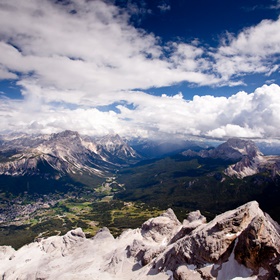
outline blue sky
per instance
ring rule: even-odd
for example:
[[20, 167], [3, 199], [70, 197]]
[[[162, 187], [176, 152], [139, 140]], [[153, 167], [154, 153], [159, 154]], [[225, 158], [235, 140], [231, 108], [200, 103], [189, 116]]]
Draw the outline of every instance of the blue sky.
[[[225, 1], [221, 0], [217, 1], [199, 0], [197, 1], [177, 0], [166, 1], [114, 1], [118, 5], [127, 8], [131, 5], [134, 5], [141, 9], [143, 14], [132, 16], [132, 21], [134, 25], [160, 37], [162, 43], [167, 43], [170, 41], [190, 43], [194, 40], [198, 40], [202, 45], [217, 48], [221, 42], [226, 33], [230, 33], [235, 36], [245, 28], [257, 25], [264, 19], [278, 20], [279, 14], [279, 2], [275, 1], [241, 1], [231, 0]], [[209, 94], [217, 96], [229, 96], [240, 90], [247, 90], [252, 91], [265, 83], [279, 82], [280, 77], [279, 72], [271, 74], [269, 77], [263, 75], [249, 74], [241, 78], [244, 84], [232, 88], [227, 86], [215, 87], [198, 87], [183, 82], [172, 86], [160, 88], [152, 88], [147, 90], [148, 93], [160, 94], [165, 91], [168, 94], [175, 94], [179, 91], [182, 92], [185, 98], [190, 98], [194, 95], [204, 95]]]
[[22, 131], [32, 133], [49, 133], [70, 129], [91, 135], [103, 135], [109, 133], [118, 133], [125, 137], [182, 137], [195, 136], [219, 138], [235, 137], [264, 138], [280, 138], [280, 132], [280, 67], [280, 4], [279, 0], [239, 1], [177, 0], [99, 1], [73, 0], [69, 1], [39, 0], [20, 1], [16, 0], [0, 0], [0, 132]]

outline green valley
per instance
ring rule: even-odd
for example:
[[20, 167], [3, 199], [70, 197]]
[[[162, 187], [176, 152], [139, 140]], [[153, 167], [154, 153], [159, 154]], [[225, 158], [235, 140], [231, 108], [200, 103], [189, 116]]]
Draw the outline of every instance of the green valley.
[[[62, 178], [57, 186], [46, 180], [46, 186], [38, 189], [45, 190], [40, 193], [34, 191], [33, 185], [36, 181], [30, 181], [28, 189], [19, 187], [15, 193], [13, 188], [8, 188], [8, 184], [1, 184], [7, 188], [1, 193], [1, 218], [5, 213], [4, 209], [9, 212], [10, 219], [3, 220], [0, 229], [0, 245], [11, 245], [17, 248], [35, 239], [57, 234], [65, 234], [69, 229], [80, 227], [85, 231], [88, 237], [92, 236], [101, 228], [105, 226], [116, 236], [126, 229], [139, 227], [143, 222], [149, 218], [157, 215], [168, 208], [172, 208], [180, 220], [184, 219], [187, 212], [199, 209], [208, 220], [213, 219], [216, 215], [240, 205], [251, 200], [258, 200], [262, 208], [270, 214], [275, 220], [279, 221], [280, 208], [278, 204], [280, 196], [280, 187], [279, 175], [272, 178], [270, 174], [262, 173], [246, 177], [241, 180], [224, 175], [223, 170], [232, 162], [219, 159], [202, 158], [198, 157], [194, 158], [177, 155], [160, 159], [142, 162], [130, 167], [120, 169], [113, 177], [109, 177], [101, 183], [100, 179], [88, 177], [81, 182], [76, 178]], [[23, 176], [23, 185], [28, 186]], [[13, 179], [20, 183], [20, 177]]]

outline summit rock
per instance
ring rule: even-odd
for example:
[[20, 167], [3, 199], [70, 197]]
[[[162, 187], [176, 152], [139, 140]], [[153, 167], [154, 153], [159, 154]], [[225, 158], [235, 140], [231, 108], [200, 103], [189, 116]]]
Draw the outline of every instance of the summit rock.
[[39, 240], [23, 247], [16, 251], [10, 247], [6, 246], [0, 247], [0, 277], [5, 280], [18, 279], [112, 279], [148, 279], [165, 280], [170, 279], [183, 280], [192, 279], [196, 280], [207, 279], [229, 280], [234, 279], [260, 279], [264, 280], [279, 279], [280, 275], [280, 226], [261, 210], [257, 202], [252, 201], [233, 210], [223, 213], [208, 223], [199, 211], [189, 213], [187, 218], [180, 224], [171, 208], [158, 217], [149, 219], [140, 229], [127, 230], [115, 239], [106, 228], [101, 229], [93, 238], [87, 239], [81, 229], [72, 230], [63, 236], [55, 236]]

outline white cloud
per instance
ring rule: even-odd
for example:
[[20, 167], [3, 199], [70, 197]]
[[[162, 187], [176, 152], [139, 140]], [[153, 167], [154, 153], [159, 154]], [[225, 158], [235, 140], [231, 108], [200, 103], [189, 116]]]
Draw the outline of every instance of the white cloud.
[[158, 96], [153, 96], [140, 92], [127, 92], [124, 96], [130, 95], [130, 101], [124, 101], [108, 112], [103, 112], [95, 108], [84, 107], [69, 109], [60, 104], [48, 105], [39, 98], [40, 94], [35, 99], [34, 94], [22, 101], [12, 101], [4, 98], [0, 104], [0, 130], [14, 129], [19, 131], [38, 132], [55, 132], [65, 129], [77, 130], [84, 134], [99, 135], [115, 132], [127, 137], [134, 136], [154, 137], [158, 135], [168, 135], [175, 134], [183, 136], [192, 135], [219, 138], [236, 136], [237, 137], [249, 137], [280, 138], [280, 87], [275, 84], [262, 86], [252, 93], [240, 92], [229, 97], [196, 96], [190, 101], [184, 100], [181, 92], [172, 97], [166, 95]]
[[276, 10], [280, 9], [280, 0], [275, 0], [275, 4], [272, 5], [268, 8], [272, 9], [276, 9]]
[[[126, 136], [132, 135], [179, 134], [185, 135], [189, 134], [216, 137], [239, 136], [258, 137], [279, 137], [280, 90], [278, 85], [263, 86], [252, 93], [240, 92], [230, 97], [196, 96], [190, 101], [184, 100], [181, 93], [171, 97], [164, 95], [159, 97], [146, 94], [133, 89], [168, 86], [185, 81], [198, 85], [236, 85], [242, 83], [242, 76], [249, 73], [263, 73], [269, 75], [279, 70], [280, 38], [280, 20], [265, 20], [257, 25], [243, 30], [237, 36], [231, 35], [215, 49], [204, 46], [196, 39], [192, 43], [172, 42], [162, 46], [158, 37], [136, 28], [129, 24], [129, 15], [115, 6], [103, 1], [74, 0], [68, 5], [55, 4], [55, 1], [33, 0], [26, 1], [0, 0], [0, 79], [17, 79], [17, 85], [22, 87], [23, 101], [10, 100], [1, 96], [0, 109], [0, 130], [12, 129], [33, 132], [54, 132], [63, 129], [75, 129], [87, 134], [104, 134], [114, 131]], [[118, 104], [116, 111], [103, 112], [95, 106]]]
[[263, 135], [263, 130], [253, 129], [250, 128], [246, 125], [243, 127], [239, 125], [232, 124], [228, 124], [224, 126], [222, 126], [206, 133], [206, 136], [215, 138], [234, 137], [253, 138], [262, 137]]
[[[83, 92], [83, 97], [87, 96], [86, 100], [94, 104], [97, 98], [102, 94], [108, 97], [108, 104], [113, 97], [118, 101], [117, 91], [125, 91], [137, 88], [145, 88], [167, 86], [184, 81], [198, 85], [237, 85], [243, 82], [231, 78], [248, 73], [267, 73], [268, 76], [279, 69], [280, 19], [276, 21], [265, 20], [256, 26], [245, 29], [236, 37], [232, 35], [217, 49], [210, 49], [202, 46], [196, 42], [189, 43], [171, 42], [163, 47], [156, 36], [137, 29], [129, 24], [129, 15], [118, 8], [103, 1], [97, 1], [74, 0], [67, 5], [56, 4], [52, 1], [34, 0], [25, 1], [7, 0], [2, 0], [0, 4], [0, 77], [16, 79], [18, 73], [24, 73], [22, 84], [26, 84], [25, 79], [40, 87], [43, 96], [51, 88], [62, 92], [61, 96], [66, 95], [71, 99], [78, 99], [70, 95], [78, 91]], [[80, 99], [82, 105], [84, 99]]]
[[[82, 91], [94, 103], [97, 97], [101, 94], [108, 96], [108, 103], [113, 98], [118, 99], [116, 93], [121, 90], [166, 86], [183, 81], [200, 84], [206, 84], [215, 77], [204, 73], [197, 66], [196, 58], [201, 51], [196, 47], [186, 46], [184, 51], [188, 60], [185, 67], [175, 63], [177, 53], [173, 55], [171, 64], [164, 56], [162, 48], [153, 34], [148, 34], [131, 26], [128, 21], [128, 15], [114, 6], [101, 1], [83, 1], [73, 0], [71, 5], [59, 5], [50, 1], [34, 0], [27, 1], [3, 0], [1, 4], [0, 15], [0, 36], [2, 40], [0, 47], [0, 64], [3, 70], [3, 78], [11, 77], [15, 78], [15, 73], [20, 72], [26, 75], [21, 83], [25, 85], [25, 78], [42, 88], [42, 94], [47, 95], [50, 87], [62, 92], [61, 97], [66, 91], [71, 100], [71, 92]], [[183, 47], [178, 46], [178, 51], [182, 53], [179, 49]], [[77, 13], [70, 13], [73, 9]], [[17, 18], [16, 22], [10, 18]]]
[[248, 94], [244, 92], [239, 92], [238, 94], [234, 95], [227, 99], [227, 103], [222, 113], [218, 115], [217, 119], [220, 119], [220, 126], [214, 129], [210, 130], [206, 133], [208, 136], [219, 137], [230, 136], [253, 137], [280, 137], [279, 128], [279, 124], [280, 118], [279, 114], [280, 106], [280, 86], [273, 84], [269, 86], [265, 85], [263, 87], [256, 89], [255, 93]]
[[170, 10], [171, 10], [171, 6], [166, 3], [161, 3], [163, 4], [158, 5], [158, 9], [159, 8], [161, 12], [166, 12]]
[[194, 45], [183, 43], [178, 43], [172, 42], [169, 47], [172, 52], [170, 57], [170, 61], [174, 66], [174, 68], [181, 69], [184, 71], [192, 71], [199, 72], [199, 70], [203, 71], [209, 69], [209, 65], [206, 60], [202, 58], [203, 53], [204, 55], [204, 50]]
[[6, 79], [17, 79], [17, 75], [13, 73], [12, 73], [5, 67], [1, 65], [0, 66], [0, 80], [3, 79], [3, 80]]
[[[279, 60], [280, 50], [280, 17], [277, 21], [269, 20], [264, 20], [257, 25], [246, 29], [239, 33], [237, 37], [230, 35], [228, 36], [228, 40], [223, 41], [221, 46], [212, 54], [216, 62], [215, 65], [216, 71], [221, 74], [225, 81], [229, 80], [233, 76], [241, 76], [247, 73], [266, 73], [269, 75], [278, 70], [280, 62]], [[228, 41], [230, 43], [224, 43]]]

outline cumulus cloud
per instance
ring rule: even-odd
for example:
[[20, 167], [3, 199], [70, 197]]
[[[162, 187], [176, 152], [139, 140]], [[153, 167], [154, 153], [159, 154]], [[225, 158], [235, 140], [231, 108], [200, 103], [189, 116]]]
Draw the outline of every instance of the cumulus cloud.
[[235, 37], [231, 34], [228, 34], [221, 43], [221, 45], [213, 55], [215, 62], [214, 66], [217, 72], [222, 76], [224, 80], [227, 80], [234, 76], [241, 76], [247, 73], [265, 73], [268, 75], [278, 70], [280, 61], [279, 62], [280, 48], [280, 17], [277, 21], [269, 20], [264, 20], [257, 25], [252, 27], [246, 28]]
[[[67, 5], [55, 4], [51, 1], [33, 0], [20, 2], [4, 0], [1, 2], [0, 17], [0, 34], [2, 41], [0, 45], [0, 73], [3, 78], [15, 78], [18, 72], [25, 75], [21, 79], [21, 84], [27, 85], [26, 79], [39, 87], [48, 92], [51, 87], [66, 93], [70, 99], [75, 98], [71, 96], [77, 90], [82, 91], [94, 104], [97, 96], [101, 94], [108, 96], [108, 102], [111, 102], [111, 98], [117, 98], [116, 92], [138, 88], [144, 88], [165, 86], [183, 81], [187, 81], [200, 84], [206, 84], [214, 77], [193, 67], [183, 68], [173, 64], [176, 62], [173, 54], [172, 63], [163, 55], [163, 50], [155, 36], [135, 28], [129, 24], [128, 14], [114, 6], [102, 1], [83, 1], [74, 0]], [[196, 58], [197, 48], [189, 47], [188, 52], [189, 65]], [[29, 92], [33, 89], [26, 88]], [[11, 18], [17, 18], [12, 22]], [[190, 54], [193, 50], [196, 54]]]
[[[174, 134], [219, 137], [237, 136], [250, 137], [278, 137], [280, 102], [279, 86], [274, 84], [257, 89], [254, 93], [240, 92], [230, 97], [196, 96], [190, 101], [185, 100], [181, 93], [174, 96], [153, 96], [136, 89], [169, 86], [185, 81], [198, 86], [205, 85], [215, 86], [241, 84], [243, 74], [263, 73], [268, 76], [279, 70], [280, 40], [280, 20], [265, 20], [257, 25], [243, 30], [238, 35], [228, 34], [217, 49], [202, 45], [198, 40], [189, 43], [183, 42], [169, 42], [164, 44], [155, 35], [136, 28], [130, 24], [129, 13], [105, 1], [74, 0], [70, 1], [32, 0], [27, 1], [1, 0], [0, 7], [0, 79], [14, 79], [21, 90], [23, 100], [11, 100], [0, 95], [0, 130], [11, 129], [32, 132], [55, 132], [64, 129], [74, 129], [86, 134], [104, 134], [114, 131], [126, 136], [132, 135], [151, 136], [158, 134]], [[108, 106], [112, 109], [102, 113], [97, 106]]]
[[61, 131], [61, 129], [73, 129], [89, 135], [103, 135], [108, 133], [117, 132], [123, 136], [129, 137], [133, 136], [152, 137], [159, 135], [170, 135], [175, 134], [183, 136], [191, 135], [218, 138], [234, 137], [275, 138], [280, 137], [280, 87], [275, 84], [263, 86], [257, 89], [253, 93], [239, 92], [229, 97], [195, 96], [191, 101], [185, 101], [181, 92], [174, 96], [153, 96], [140, 92], [130, 92], [131, 98], [130, 104], [125, 100], [106, 112], [93, 108], [76, 108], [70, 109], [60, 104], [47, 105], [34, 97], [15, 102], [5, 98], [0, 105], [1, 119], [0, 130], [7, 130], [11, 128], [18, 131], [39, 132], [47, 133]]
[[64, 5], [52, 1], [34, 0], [27, 1], [1, 0], [0, 13], [0, 77], [15, 79], [19, 72], [37, 82], [38, 86], [55, 88], [59, 90], [80, 90], [94, 97], [98, 93], [103, 92], [107, 95], [112, 94], [114, 97], [119, 90], [129, 90], [137, 88], [145, 88], [166, 86], [185, 81], [199, 85], [209, 85], [232, 84], [231, 78], [241, 73], [255, 73], [264, 72], [271, 73], [278, 70], [279, 42], [279, 24], [280, 20], [272, 21], [267, 20], [254, 27], [243, 30], [237, 37], [232, 36], [217, 49], [213, 50], [191, 43], [170, 42], [166, 45], [161, 45], [159, 39], [154, 35], [135, 28], [129, 22], [129, 14], [117, 7], [104, 1], [97, 1], [73, 0]]

